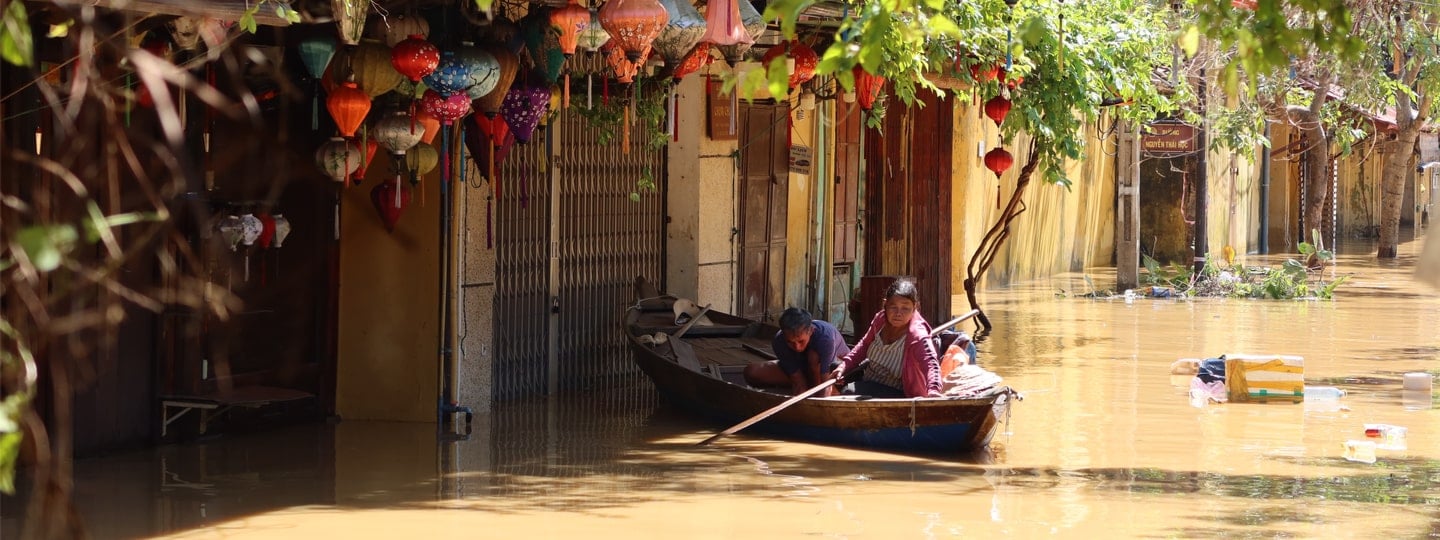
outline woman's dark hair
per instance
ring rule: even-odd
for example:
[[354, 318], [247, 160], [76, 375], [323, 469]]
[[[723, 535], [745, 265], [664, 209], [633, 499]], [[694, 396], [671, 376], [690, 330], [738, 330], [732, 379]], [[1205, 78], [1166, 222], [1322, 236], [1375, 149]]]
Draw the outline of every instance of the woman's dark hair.
[[917, 303], [919, 302], [918, 293], [914, 278], [907, 276], [897, 278], [886, 290], [884, 298], [888, 300], [893, 297], [898, 296], [905, 298]]
[[784, 333], [791, 334], [810, 327], [813, 320], [811, 314], [806, 310], [796, 307], [790, 307], [783, 311], [779, 319], [779, 324]]

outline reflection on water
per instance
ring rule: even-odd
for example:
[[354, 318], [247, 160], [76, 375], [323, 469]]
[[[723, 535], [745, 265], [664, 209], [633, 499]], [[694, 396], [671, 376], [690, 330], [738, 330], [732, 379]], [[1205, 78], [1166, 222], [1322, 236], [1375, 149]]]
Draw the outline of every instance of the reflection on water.
[[[981, 535], [1091, 537], [1346, 537], [1411, 538], [1440, 536], [1440, 436], [1436, 409], [1415, 405], [1399, 386], [1403, 372], [1440, 370], [1440, 295], [1415, 288], [1404, 264], [1376, 263], [1363, 254], [1341, 260], [1336, 272], [1353, 275], [1336, 302], [1208, 300], [1115, 301], [1055, 298], [1056, 290], [1082, 290], [1084, 275], [1076, 274], [988, 293], [983, 299], [999, 329], [980, 344], [982, 359], [1026, 396], [989, 450], [966, 456], [907, 456], [738, 435], [701, 450], [693, 445], [717, 427], [693, 421], [658, 403], [646, 381], [632, 377], [605, 392], [510, 403], [480, 417], [470, 440], [440, 443], [431, 425], [356, 422], [291, 427], [76, 463], [80, 507], [91, 532], [99, 537], [381, 537], [429, 535], [574, 537], [944, 537]], [[1229, 352], [1298, 354], [1305, 357], [1307, 381], [1344, 388], [1343, 409], [1325, 411], [1291, 404], [1189, 406], [1183, 377], [1171, 377], [1167, 367], [1176, 358], [1213, 356]], [[1364, 422], [1408, 426], [1408, 451], [1381, 451], [1376, 464], [1351, 463], [1341, 458], [1344, 441], [1363, 438]], [[11, 538], [19, 522], [15, 501], [7, 499], [0, 536]], [[1104, 284], [1114, 276], [1097, 270], [1089, 278]]]

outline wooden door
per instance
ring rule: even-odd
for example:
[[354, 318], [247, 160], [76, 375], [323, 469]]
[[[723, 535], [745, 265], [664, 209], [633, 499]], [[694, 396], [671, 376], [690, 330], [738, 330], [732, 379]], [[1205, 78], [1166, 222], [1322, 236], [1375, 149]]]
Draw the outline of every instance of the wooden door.
[[764, 103], [748, 103], [741, 106], [740, 170], [741, 240], [741, 269], [738, 295], [740, 316], [767, 321], [784, 309], [785, 263], [788, 193], [788, 143], [787, 139], [788, 111], [782, 104]]

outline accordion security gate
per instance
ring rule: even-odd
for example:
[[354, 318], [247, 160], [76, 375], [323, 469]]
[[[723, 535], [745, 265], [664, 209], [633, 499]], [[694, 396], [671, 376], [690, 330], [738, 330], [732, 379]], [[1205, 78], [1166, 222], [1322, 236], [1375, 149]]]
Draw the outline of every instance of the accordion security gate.
[[[618, 140], [601, 145], [599, 134], [574, 112], [562, 110], [543, 134], [538, 130], [529, 145], [516, 145], [500, 168], [501, 194], [496, 211], [495, 398], [506, 399], [542, 394], [552, 388], [573, 389], [604, 383], [635, 371], [620, 330], [625, 308], [633, 303], [633, 279], [640, 275], [658, 283], [663, 277], [663, 216], [664, 162], [662, 152], [646, 150], [641, 126], [634, 126], [629, 154], [623, 153]], [[657, 191], [641, 193], [638, 203], [630, 198], [641, 178], [656, 178]]]

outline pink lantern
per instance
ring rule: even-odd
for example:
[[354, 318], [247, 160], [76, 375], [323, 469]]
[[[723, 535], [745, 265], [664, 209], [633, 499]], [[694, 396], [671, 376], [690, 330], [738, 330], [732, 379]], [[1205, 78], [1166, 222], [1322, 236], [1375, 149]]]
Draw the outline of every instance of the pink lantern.
[[740, 44], [753, 44], [754, 40], [741, 17], [737, 0], [710, 0], [707, 4], [705, 16], [706, 22], [706, 29], [701, 38], [701, 42], [722, 46]]
[[445, 98], [436, 91], [427, 89], [421, 99], [420, 105], [423, 110], [440, 121], [443, 126], [450, 126], [470, 112], [471, 101], [465, 93], [457, 93]]

